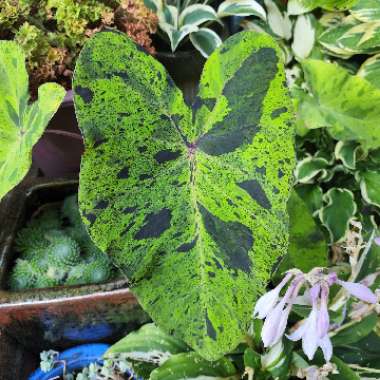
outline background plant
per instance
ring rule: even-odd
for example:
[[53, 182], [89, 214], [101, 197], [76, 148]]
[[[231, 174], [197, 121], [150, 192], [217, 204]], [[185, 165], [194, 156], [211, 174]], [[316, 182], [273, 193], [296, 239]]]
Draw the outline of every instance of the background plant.
[[222, 40], [218, 33], [218, 29], [223, 29], [223, 24], [222, 19], [231, 16], [250, 16], [255, 15], [265, 20], [266, 16], [265, 11], [261, 5], [254, 0], [227, 0], [220, 3], [216, 10], [210, 0], [206, 0], [202, 2], [198, 0], [182, 0], [178, 1], [162, 0], [146, 0], [145, 2], [148, 7], [157, 14], [159, 22], [159, 28], [163, 37], [170, 45], [172, 52], [175, 52], [180, 45], [190, 41], [193, 46], [206, 58], [219, 46], [222, 44]]
[[3, 0], [0, 10], [0, 39], [12, 39], [22, 46], [27, 59], [27, 66], [31, 79], [31, 92], [35, 95], [38, 85], [48, 80], [58, 81], [68, 89], [71, 88], [71, 80], [76, 58], [86, 40], [96, 32], [105, 27], [113, 27], [125, 32], [139, 44], [149, 51], [154, 52], [150, 35], [156, 31], [157, 17], [145, 7], [142, 0], [80, 0]]

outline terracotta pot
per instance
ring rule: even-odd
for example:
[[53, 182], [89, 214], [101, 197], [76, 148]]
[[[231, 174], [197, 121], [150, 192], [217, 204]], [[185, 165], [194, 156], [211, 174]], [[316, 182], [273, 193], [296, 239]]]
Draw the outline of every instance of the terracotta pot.
[[80, 167], [81, 156], [84, 149], [82, 137], [79, 129], [75, 114], [72, 91], [70, 89], [67, 93], [60, 107], [50, 122], [48, 127], [39, 141], [33, 148], [33, 160], [36, 165], [41, 171], [44, 176], [52, 178], [60, 178], [66, 176], [78, 175]]
[[105, 342], [123, 337], [128, 332], [136, 328], [150, 319], [142, 309], [129, 289], [127, 280], [123, 279], [114, 280], [100, 285], [64, 286], [46, 289], [35, 289], [13, 292], [7, 289], [7, 277], [10, 269], [16, 258], [13, 243], [16, 233], [42, 204], [61, 201], [68, 195], [76, 192], [78, 184], [76, 180], [60, 180], [54, 181], [36, 180], [26, 187], [19, 187], [1, 202], [0, 215], [1, 224], [0, 243], [0, 328], [32, 352], [37, 353], [54, 345], [58, 349], [65, 348], [77, 343], [98, 342]]

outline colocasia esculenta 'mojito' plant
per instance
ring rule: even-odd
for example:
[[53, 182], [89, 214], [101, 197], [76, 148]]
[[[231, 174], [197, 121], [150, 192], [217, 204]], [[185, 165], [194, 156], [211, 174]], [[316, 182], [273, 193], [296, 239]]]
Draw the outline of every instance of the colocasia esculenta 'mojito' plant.
[[81, 166], [79, 201], [82, 215], [91, 236], [101, 250], [108, 253], [130, 280], [132, 290], [158, 326], [180, 338], [207, 359], [213, 360], [234, 349], [244, 338], [250, 324], [252, 309], [257, 296], [265, 287], [276, 259], [286, 251], [288, 236], [286, 204], [289, 196], [294, 160], [291, 104], [287, 92], [281, 53], [271, 37], [252, 32], [239, 33], [229, 39], [209, 57], [204, 68], [197, 96], [191, 109], [185, 104], [182, 94], [160, 63], [140, 49], [123, 34], [107, 31], [95, 35], [82, 50], [74, 75], [74, 86], [76, 113], [85, 143], [85, 152]]

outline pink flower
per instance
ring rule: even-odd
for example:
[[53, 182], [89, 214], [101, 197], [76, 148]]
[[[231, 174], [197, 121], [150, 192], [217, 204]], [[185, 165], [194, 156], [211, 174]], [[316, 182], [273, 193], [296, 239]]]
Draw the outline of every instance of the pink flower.
[[375, 244], [378, 244], [376, 245], [380, 246], [380, 235], [378, 238], [377, 236], [374, 240]]
[[263, 319], [273, 310], [279, 299], [279, 295], [282, 289], [288, 282], [291, 279], [292, 275], [291, 273], [287, 273], [283, 280], [272, 290], [260, 297], [256, 303], [253, 315], [254, 319], [256, 317], [260, 319]]
[[364, 285], [359, 283], [347, 282], [337, 279], [336, 283], [340, 285], [345, 289], [352, 295], [357, 298], [365, 302], [373, 304], [377, 303], [377, 298], [375, 294], [368, 288]]

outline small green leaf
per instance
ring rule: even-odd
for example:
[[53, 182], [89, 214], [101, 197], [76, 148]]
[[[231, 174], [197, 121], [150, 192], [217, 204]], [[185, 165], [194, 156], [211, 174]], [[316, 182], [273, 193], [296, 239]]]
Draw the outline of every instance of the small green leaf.
[[150, 376], [150, 380], [193, 380], [197, 379], [224, 380], [238, 380], [239, 378], [237, 371], [232, 362], [228, 358], [223, 358], [217, 361], [213, 362], [208, 361], [193, 352], [185, 353], [174, 355], [158, 368], [153, 371]]
[[203, 4], [194, 4], [189, 6], [181, 13], [179, 21], [179, 26], [188, 25], [193, 25], [198, 26], [203, 23], [207, 21], [217, 21], [218, 17], [215, 11], [211, 6]]
[[372, 314], [366, 317], [362, 320], [353, 325], [341, 331], [331, 339], [334, 347], [337, 346], [343, 346], [357, 342], [365, 337], [371, 333], [375, 327], [378, 320], [376, 313], [372, 313]]
[[244, 364], [246, 368], [248, 367], [253, 369], [255, 370], [259, 370], [261, 366], [261, 355], [259, 354], [251, 348], [247, 348], [244, 353]]
[[190, 39], [193, 44], [198, 51], [206, 58], [213, 53], [214, 50], [222, 44], [222, 41], [218, 34], [212, 30], [207, 28], [202, 28], [197, 31], [190, 33]]
[[165, 333], [153, 324], [146, 324], [137, 331], [131, 333], [110, 347], [104, 355], [104, 357], [110, 357], [122, 354], [123, 357], [134, 361], [139, 361], [157, 364], [162, 364], [173, 355], [176, 354], [189, 351], [189, 348], [181, 341], [176, 338]]
[[287, 270], [293, 268], [297, 268], [306, 273], [315, 267], [325, 267], [328, 263], [328, 247], [324, 235], [320, 229], [316, 224], [306, 205], [294, 190], [288, 202], [288, 211], [290, 220], [289, 231], [289, 243], [288, 252], [279, 266], [278, 273], [283, 273]]
[[363, 199], [369, 204], [376, 205], [374, 206], [380, 207], [380, 171], [367, 170], [362, 172], [357, 173], [357, 177], [360, 181], [360, 188]]
[[372, 21], [380, 21], [380, 2], [377, 0], [358, 0], [356, 4], [350, 9], [350, 12], [354, 17], [363, 22]]
[[266, 19], [266, 13], [264, 9], [257, 1], [253, 0], [225, 0], [219, 5], [217, 13], [219, 17], [234, 16], [242, 16], [240, 17], [249, 16], [256, 16], [260, 18], [265, 21]]
[[7, 192], [20, 183], [29, 170], [32, 162], [32, 149], [39, 139], [64, 98], [65, 90], [60, 85], [53, 83], [46, 83], [38, 88], [38, 100], [29, 105], [28, 76], [25, 65], [25, 55], [20, 46], [11, 41], [0, 41], [0, 200]]
[[360, 380], [361, 378], [343, 361], [334, 355], [331, 360], [331, 362], [335, 364], [337, 367], [338, 374], [329, 374], [328, 378], [332, 380]]
[[339, 242], [344, 240], [349, 229], [349, 222], [355, 214], [358, 209], [354, 200], [354, 196], [352, 192], [346, 189], [332, 188], [322, 197], [327, 204], [319, 211], [320, 220], [327, 229], [330, 235], [331, 242]]
[[377, 54], [370, 58], [365, 61], [362, 65], [357, 73], [357, 75], [365, 79], [371, 83], [374, 86], [380, 89], [380, 54]]
[[306, 204], [309, 210], [313, 215], [321, 209], [323, 205], [323, 194], [322, 189], [320, 186], [312, 184], [304, 184], [306, 185], [297, 186], [295, 189], [300, 197]]
[[300, 183], [305, 184], [309, 183], [313, 183], [317, 177], [321, 180], [325, 178], [329, 174], [327, 170], [330, 166], [329, 162], [324, 158], [320, 157], [307, 156], [307, 157], [299, 161], [296, 166], [295, 173], [296, 180]]
[[312, 94], [309, 98], [313, 101], [316, 108], [324, 119], [324, 123], [332, 137], [338, 140], [354, 140], [360, 142], [364, 149], [374, 149], [380, 146], [380, 106], [380, 90], [370, 84], [370, 83], [358, 76], [352, 76], [344, 69], [334, 64], [317, 60], [307, 59], [302, 64], [304, 71], [306, 80]]

